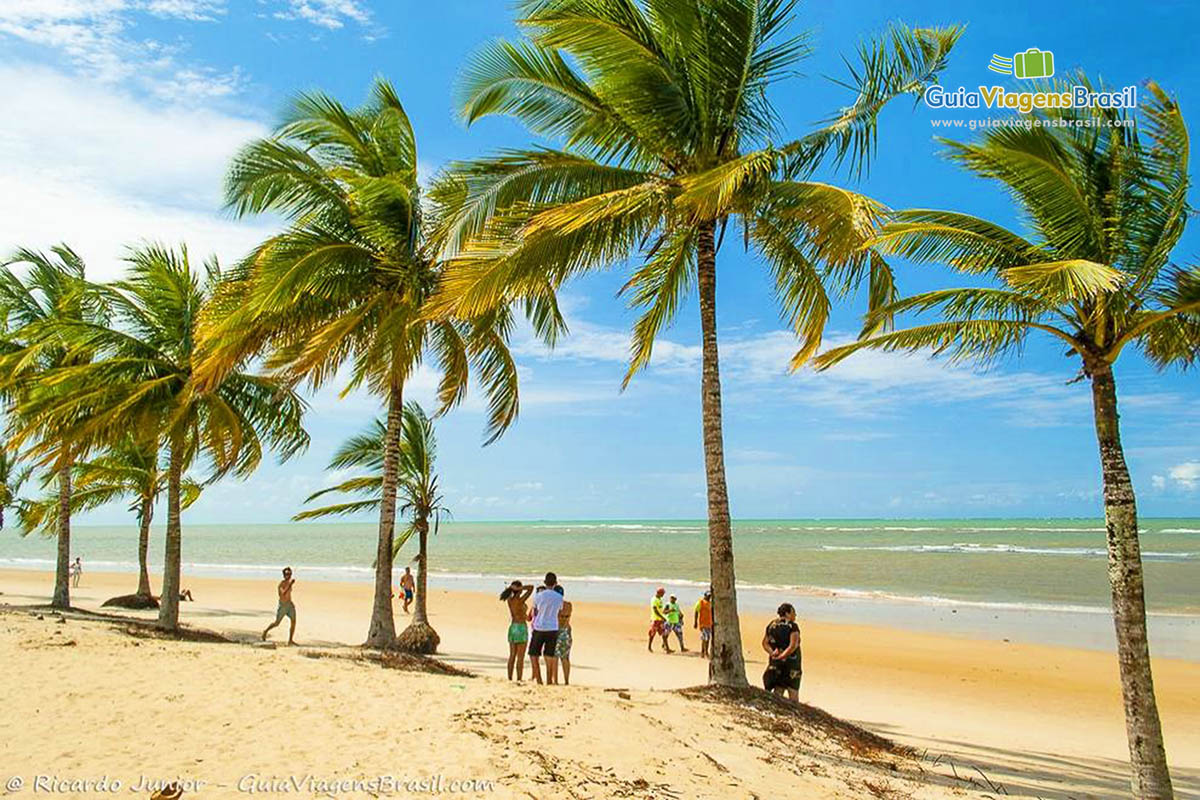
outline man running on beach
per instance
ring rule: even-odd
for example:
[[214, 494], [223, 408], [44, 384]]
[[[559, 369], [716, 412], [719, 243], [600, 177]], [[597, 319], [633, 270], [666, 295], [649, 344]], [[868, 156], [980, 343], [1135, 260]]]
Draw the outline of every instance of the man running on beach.
[[711, 591], [706, 591], [694, 606], [694, 627], [698, 629], [701, 642], [701, 657], [710, 659], [710, 643], [712, 638], [713, 622], [711, 599]]
[[289, 646], [294, 645], [294, 635], [296, 627], [296, 610], [291, 597], [292, 590], [295, 582], [292, 576], [292, 569], [288, 567], [282, 570], [283, 578], [277, 586], [278, 600], [277, 615], [274, 622], [269, 625], [262, 633], [262, 641], [266, 640], [269, 632], [274, 628], [279, 625], [285, 615], [290, 618], [290, 628], [288, 642]]
[[660, 586], [651, 602], [651, 623], [648, 633], [648, 652], [652, 652], [653, 641], [656, 635], [661, 635], [663, 651], [667, 653], [673, 652], [669, 646], [663, 598], [666, 590]]
[[666, 627], [669, 632], [675, 633], [679, 643], [680, 652], [689, 652], [684, 644], [683, 631], [683, 614], [679, 606], [675, 595], [671, 595], [665, 610], [667, 621]]
[[415, 588], [415, 582], [410, 567], [406, 566], [403, 576], [401, 577], [400, 584], [403, 594], [403, 613], [409, 613], [409, 607], [413, 600]]
[[544, 657], [546, 664], [546, 684], [557, 684], [557, 662], [555, 651], [559, 632], [558, 627], [558, 617], [564, 601], [564, 596], [555, 590], [557, 578], [554, 572], [548, 572], [545, 577], [544, 585], [537, 590], [534, 596], [531, 618], [532, 628], [529, 650], [534, 678], [539, 685], [543, 683], [539, 659]]

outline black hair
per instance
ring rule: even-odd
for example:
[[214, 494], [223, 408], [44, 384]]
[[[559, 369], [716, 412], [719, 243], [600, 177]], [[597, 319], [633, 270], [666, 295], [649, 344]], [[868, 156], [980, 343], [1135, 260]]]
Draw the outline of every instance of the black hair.
[[519, 589], [517, 588], [520, 583], [519, 581], [514, 581], [500, 593], [499, 599], [502, 601], [506, 601], [511, 597], [518, 593]]
[[545, 578], [545, 585], [549, 587], [555, 586], [557, 583], [557, 575], [553, 572], [547, 572]]
[[795, 609], [792, 604], [785, 602], [780, 605], [777, 610], [778, 617], [783, 617], [790, 613], [795, 613]]

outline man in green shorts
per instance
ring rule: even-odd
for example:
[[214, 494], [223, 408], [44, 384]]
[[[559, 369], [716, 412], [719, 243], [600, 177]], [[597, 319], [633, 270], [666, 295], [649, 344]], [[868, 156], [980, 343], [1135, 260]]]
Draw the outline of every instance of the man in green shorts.
[[277, 614], [275, 620], [262, 632], [262, 640], [265, 641], [269, 632], [281, 623], [285, 615], [290, 618], [290, 625], [288, 645], [294, 645], [294, 635], [296, 627], [296, 609], [291, 597], [291, 593], [295, 582], [292, 576], [292, 569], [288, 567], [282, 570], [283, 578], [278, 585], [277, 589], [278, 599]]

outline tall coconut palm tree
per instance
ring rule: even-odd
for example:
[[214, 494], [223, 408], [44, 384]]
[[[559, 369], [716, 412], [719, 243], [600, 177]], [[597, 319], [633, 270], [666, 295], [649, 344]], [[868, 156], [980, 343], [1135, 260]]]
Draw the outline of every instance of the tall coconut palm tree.
[[[1114, 364], [1131, 345], [1161, 368], [1193, 365], [1200, 356], [1200, 267], [1175, 267], [1169, 261], [1187, 221], [1189, 135], [1177, 103], [1155, 84], [1149, 83], [1140, 114], [1116, 110], [1080, 109], [1035, 112], [1035, 119], [1064, 125], [989, 129], [974, 143], [945, 142], [951, 159], [979, 177], [1000, 182], [1011, 194], [1030, 230], [1024, 235], [966, 213], [920, 209], [898, 212], [874, 243], [879, 249], [917, 260], [944, 263], [964, 273], [993, 277], [993, 286], [928, 291], [877, 309], [876, 316], [940, 310], [943, 320], [876, 335], [822, 354], [816, 362], [824, 370], [864, 347], [885, 350], [930, 350], [953, 358], [988, 362], [1020, 350], [1030, 333], [1044, 335], [1064, 346], [1090, 384], [1102, 475], [1112, 601], [1135, 797], [1170, 798], [1172, 789], [1152, 680], [1135, 496], [1121, 443]], [[1065, 82], [1046, 86], [1047, 90], [1067, 91]], [[1082, 75], [1070, 83], [1091, 84]]]
[[[0, 328], [6, 331], [0, 364], [0, 390], [10, 403], [18, 403], [23, 395], [37, 385], [45, 371], [86, 361], [91, 356], [84, 350], [66, 347], [56, 334], [59, 323], [102, 323], [106, 315], [98, 287], [86, 280], [84, 260], [65, 244], [59, 244], [47, 254], [22, 248], [0, 266], [0, 314], [5, 318]], [[39, 429], [44, 458], [50, 462], [58, 485], [57, 511], [54, 518], [57, 549], [55, 585], [51, 605], [56, 608], [70, 608], [70, 509], [72, 464], [80, 453], [77, 446], [53, 427]], [[9, 426], [28, 426], [14, 407], [8, 415]], [[29, 345], [34, 341], [39, 342], [36, 348]]]
[[523, 40], [490, 44], [468, 63], [461, 89], [461, 113], [470, 124], [490, 114], [516, 117], [535, 134], [563, 142], [562, 146], [521, 150], [456, 165], [442, 178], [434, 195], [442, 211], [441, 237], [454, 261], [435, 308], [468, 317], [558, 286], [576, 274], [640, 258], [624, 289], [642, 314], [633, 327], [631, 362], [625, 382], [650, 361], [656, 337], [673, 319], [693, 289], [698, 289], [702, 344], [701, 405], [715, 627], [709, 680], [726, 685], [746, 685], [737, 608], [732, 535], [725, 475], [716, 316], [717, 251], [729, 222], [741, 225], [746, 243], [762, 257], [771, 273], [782, 314], [801, 339], [801, 357], [816, 350], [834, 294], [868, 282], [873, 305], [892, 298], [888, 265], [860, 249], [883, 207], [844, 188], [805, 179], [820, 166], [865, 167], [873, 146], [878, 111], [895, 96], [918, 93], [936, 79], [961, 28], [913, 29], [895, 25], [881, 39], [863, 44], [850, 81], [857, 98], [813, 133], [775, 148], [778, 116], [767, 92], [807, 51], [805, 36], [789, 32], [795, 4], [792, 0], [717, 0], [702, 3], [659, 0], [526, 0], [517, 4]]
[[[412, 622], [397, 638], [398, 649], [425, 654], [435, 653], [441, 638], [428, 622], [427, 599], [428, 537], [431, 525], [435, 534], [442, 514], [449, 511], [443, 506], [435, 470], [436, 444], [432, 422], [418, 403], [409, 401], [404, 408], [399, 460], [399, 512], [409, 519], [408, 525], [393, 540], [393, 555], [398, 554], [403, 546], [415, 536], [418, 542], [416, 603]], [[377, 509], [381, 503], [383, 457], [386, 426], [381, 420], [374, 420], [368, 430], [347, 440], [334, 455], [329, 464], [330, 469], [364, 468], [369, 471], [317, 492], [306, 499], [306, 503], [331, 493], [354, 495], [363, 498], [297, 513], [293, 519], [301, 520], [348, 514]]]
[[[134, 514], [138, 527], [138, 545], [137, 554], [139, 573], [137, 592], [130, 597], [114, 598], [118, 605], [126, 601], [134, 607], [158, 607], [153, 598], [149, 577], [148, 560], [150, 532], [156, 503], [167, 487], [166, 474], [159, 462], [159, 451], [156, 443], [147, 444], [130, 433], [96, 455], [74, 465], [71, 505], [72, 514], [95, 509], [125, 498], [130, 498], [129, 511]], [[56, 506], [53, 500], [45, 499], [32, 503], [27, 514], [29, 526], [38, 527], [43, 518], [52, 515]], [[185, 510], [199, 498], [203, 487], [199, 482], [186, 476], [181, 481], [181, 510]]]
[[182, 529], [181, 516], [185, 493], [184, 472], [202, 456], [210, 462], [214, 479], [227, 474], [248, 475], [260, 462], [265, 448], [271, 447], [285, 459], [305, 448], [309, 439], [300, 424], [304, 402], [279, 381], [232, 369], [202, 392], [193, 377], [197, 324], [204, 304], [221, 278], [215, 260], [201, 274], [191, 267], [186, 248], [175, 250], [148, 244], [129, 252], [125, 279], [111, 286], [105, 294], [116, 321], [108, 325], [76, 321], [57, 323], [54, 333], [67, 347], [68, 356], [80, 352], [94, 356], [90, 361], [46, 370], [17, 403], [17, 416], [24, 421], [19, 438], [48, 427], [62, 431], [69, 440], [86, 447], [104, 447], [123, 441], [132, 430], [143, 441], [163, 441], [166, 452], [167, 511], [164, 568], [158, 625], [171, 631], [178, 627]]
[[[505, 309], [467, 323], [431, 319], [423, 312], [442, 270], [421, 205], [416, 142], [409, 119], [390, 84], [376, 81], [367, 105], [351, 111], [323, 93], [300, 95], [271, 137], [248, 144], [235, 158], [225, 187], [230, 208], [239, 215], [273, 212], [287, 218], [287, 229], [259, 245], [226, 288], [206, 338], [208, 374], [216, 376], [248, 354], [265, 354], [267, 366], [286, 381], [306, 381], [314, 389], [336, 378], [343, 365], [345, 393], [364, 385], [386, 408], [374, 599], [366, 646], [382, 648], [394, 646], [396, 636], [391, 604], [393, 543], [405, 383], [430, 355], [442, 373], [438, 395], [444, 411], [464, 397], [470, 366], [475, 365], [490, 398], [489, 442], [517, 418], [517, 370], [505, 344], [514, 321]], [[544, 330], [551, 331], [559, 318], [551, 297], [535, 304]]]

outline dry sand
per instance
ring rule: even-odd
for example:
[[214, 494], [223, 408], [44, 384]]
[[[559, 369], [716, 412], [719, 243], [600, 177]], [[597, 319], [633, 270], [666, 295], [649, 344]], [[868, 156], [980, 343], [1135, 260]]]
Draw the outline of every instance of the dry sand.
[[[506, 610], [493, 596], [435, 591], [429, 596], [433, 623], [442, 636], [442, 659], [486, 677], [475, 679], [410, 674], [336, 658], [312, 659], [303, 654], [347, 655], [365, 634], [371, 587], [359, 584], [306, 582], [300, 574], [294, 595], [299, 611], [298, 648], [290, 650], [136, 639], [98, 625], [6, 614], [0, 642], [16, 707], [0, 718], [0, 740], [12, 743], [4, 760], [11, 773], [63, 772], [73, 775], [181, 774], [220, 783], [199, 796], [235, 796], [240, 775], [434, 774], [495, 780], [497, 797], [942, 797], [976, 792], [969, 784], [919, 782], [920, 773], [966, 775], [991, 794], [990, 780], [1011, 794], [1051, 797], [1125, 797], [1124, 734], [1114, 657], [1101, 652], [930, 635], [880, 628], [802, 623], [805, 665], [802, 700], [925, 752], [924, 760], [872, 755], [898, 768], [864, 766], [848, 759], [846, 744], [816, 736], [800, 721], [740, 720], [726, 708], [660, 691], [704, 683], [705, 663], [695, 656], [645, 652], [646, 612], [626, 605], [576, 604], [572, 689], [509, 685], [504, 679]], [[1180, 796], [1200, 794], [1200, 662], [1158, 660], [1155, 679]], [[198, 602], [182, 604], [185, 622], [248, 641], [273, 618], [274, 584], [265, 581], [188, 578]], [[16, 605], [48, 601], [50, 575], [0, 570], [0, 601]], [[133, 587], [130, 575], [87, 573], [72, 602], [87, 610]], [[743, 621], [752, 682], [764, 668], [757, 642], [765, 620], [748, 614]], [[629, 688], [629, 701], [603, 689]]]

